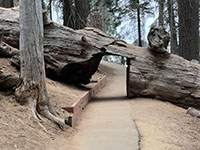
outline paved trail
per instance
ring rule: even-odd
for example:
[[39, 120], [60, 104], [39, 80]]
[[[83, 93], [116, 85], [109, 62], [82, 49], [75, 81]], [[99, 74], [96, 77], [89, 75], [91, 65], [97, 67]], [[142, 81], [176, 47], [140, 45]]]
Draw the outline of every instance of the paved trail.
[[93, 101], [89, 103], [82, 116], [82, 120], [79, 125], [77, 131], [76, 131], [72, 140], [72, 150], [138, 150], [138, 133], [135, 126], [130, 114], [131, 113], [130, 108], [129, 100], [125, 98], [126, 94], [125, 88], [126, 84], [125, 67], [116, 64], [106, 63], [104, 62], [103, 64], [107, 71], [108, 75], [107, 85], [98, 95]]

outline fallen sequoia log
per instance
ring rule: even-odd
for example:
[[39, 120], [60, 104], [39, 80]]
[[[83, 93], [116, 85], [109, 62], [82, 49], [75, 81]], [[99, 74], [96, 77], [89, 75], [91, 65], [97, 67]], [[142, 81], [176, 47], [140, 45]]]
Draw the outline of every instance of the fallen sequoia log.
[[0, 68], [0, 91], [10, 91], [14, 90], [14, 86], [15, 87], [20, 83], [20, 79], [16, 76], [15, 75], [5, 74], [2, 68]]
[[[120, 40], [116, 40], [113, 38], [108, 36], [100, 30], [92, 28], [86, 28], [82, 30], [75, 31], [71, 29], [54, 23], [51, 23], [45, 26], [45, 36], [44, 40], [45, 58], [46, 71], [48, 76], [58, 80], [70, 81], [74, 83], [88, 83], [91, 76], [96, 70], [103, 55], [108, 54], [124, 56], [128, 59], [127, 78], [127, 93], [128, 97], [147, 97], [156, 98], [162, 100], [169, 101], [180, 106], [200, 108], [200, 73], [199, 75], [200, 66], [196, 61], [188, 61], [176, 55], [170, 54], [165, 51], [166, 43], [168, 39], [165, 32], [156, 28], [151, 30], [148, 38], [150, 42], [149, 47], [137, 47]], [[19, 44], [19, 35], [18, 10], [0, 8], [0, 32], [3, 33], [3, 41], [18, 50]]]
[[[166, 43], [169, 39], [164, 31], [163, 33], [162, 29], [156, 28], [152, 28], [149, 33], [148, 38], [150, 43], [148, 48], [138, 48], [137, 52], [133, 52], [135, 56], [133, 60], [132, 58], [129, 63], [130, 66], [128, 72], [129, 72], [128, 85], [128, 97], [149, 97], [171, 102], [175, 104], [183, 107], [187, 107], [192, 106], [200, 109], [200, 73], [199, 75], [200, 68], [200, 64], [196, 61], [189, 61], [182, 58], [176, 55], [170, 54], [165, 51]], [[167, 36], [160, 36], [161, 33], [165, 34]]]
[[[115, 39], [107, 35], [98, 29], [92, 28], [86, 28], [83, 30], [74, 31], [74, 30], [52, 22], [45, 25], [44, 36], [44, 51], [45, 65], [47, 77], [49, 77], [55, 80], [59, 80], [70, 83], [77, 84], [86, 84], [90, 82], [91, 77], [97, 70], [102, 57], [106, 53], [125, 56], [126, 57], [132, 57], [130, 48], [125, 51], [121, 51], [120, 49], [111, 49], [111, 53], [109, 50], [106, 52], [106, 47], [114, 45], [122, 46], [123, 47], [126, 43], [122, 41], [115, 41]], [[19, 13], [18, 9], [12, 9], [0, 8], [0, 33], [3, 34], [3, 42], [7, 43], [11, 47], [19, 50]], [[15, 57], [15, 61], [11, 62], [16, 65], [15, 66], [19, 67], [19, 58]], [[9, 57], [9, 55], [14, 55], [11, 53], [5, 57]], [[1, 52], [2, 54], [6, 52]]]
[[[85, 84], [89, 83], [92, 75], [96, 72], [101, 59], [105, 52], [104, 48], [99, 48], [89, 43], [84, 35], [77, 32], [71, 29], [54, 23], [51, 23], [45, 26], [44, 52], [46, 72], [47, 76], [53, 79], [75, 84]], [[0, 32], [3, 36], [2, 40], [9, 45], [14, 48], [19, 49], [19, 13], [17, 9], [10, 9], [0, 8]], [[2, 47], [1, 49], [1, 57], [7, 57], [13, 56], [15, 52], [10, 52], [5, 56], [5, 49], [4, 52]], [[16, 58], [15, 65], [19, 67], [19, 58]]]

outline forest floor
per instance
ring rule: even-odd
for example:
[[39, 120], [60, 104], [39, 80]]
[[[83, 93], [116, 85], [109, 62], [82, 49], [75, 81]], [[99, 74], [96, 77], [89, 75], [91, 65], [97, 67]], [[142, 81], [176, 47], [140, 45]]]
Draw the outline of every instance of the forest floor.
[[[187, 110], [176, 106], [169, 103], [151, 99], [138, 98], [129, 100], [130, 114], [137, 127], [140, 134], [140, 146], [141, 150], [196, 150], [200, 149], [200, 120], [185, 113]], [[38, 120], [33, 117], [32, 113], [28, 107], [17, 104], [13, 96], [9, 96], [4, 93], [0, 93], [0, 150], [45, 150], [73, 150], [73, 145], [77, 144], [72, 141], [76, 134], [80, 132], [79, 127], [81, 126], [81, 122], [85, 122], [87, 119], [84, 112], [79, 122], [80, 125], [77, 128], [73, 129], [67, 126], [65, 127], [64, 131], [57, 128], [58, 127], [47, 120], [42, 125], [46, 128], [48, 132], [45, 131], [43, 127], [39, 124]], [[67, 112], [62, 110], [61, 107], [66, 104], [70, 104], [82, 96], [86, 89], [80, 89], [76, 87], [59, 83], [48, 79], [47, 84], [50, 97], [53, 107], [63, 116], [68, 116]], [[6, 60], [0, 59], [1, 66], [10, 72], [17, 73], [17, 71], [12, 69]], [[108, 76], [112, 72], [112, 68], [101, 65], [101, 70], [107, 74], [110, 81], [109, 84], [112, 84], [112, 75]], [[101, 75], [97, 75], [95, 80], [102, 76]], [[120, 80], [116, 87], [121, 85]], [[86, 148], [81, 150], [87, 150]]]
[[135, 121], [139, 131], [141, 140], [140, 144], [141, 150], [200, 150], [200, 119], [193, 117], [188, 114], [186, 114], [187, 110], [176, 106], [167, 102], [157, 101], [159, 100], [151, 99], [138, 98], [131, 100], [132, 114], [134, 121]]
[[[45, 122], [41, 124], [33, 115], [29, 107], [27, 106], [22, 106], [17, 103], [14, 96], [10, 95], [6, 93], [0, 92], [0, 149], [3, 150], [45, 150], [43, 149], [52, 150], [58, 149], [59, 143], [67, 143], [66, 137], [67, 139], [71, 134], [74, 129], [70, 127], [66, 126], [63, 132], [54, 124], [45, 119], [44, 118]], [[48, 79], [46, 80], [47, 85], [48, 93], [52, 107], [58, 112], [60, 116], [67, 118], [70, 114], [66, 111], [61, 108], [68, 107], [77, 101], [84, 96], [86, 92], [95, 85], [95, 82], [89, 84], [85, 86], [75, 86], [58, 82]], [[0, 67], [4, 70], [4, 74], [19, 75], [18, 71], [9, 64], [9, 59], [0, 58], [0, 62], [1, 66]], [[92, 78], [93, 81], [99, 81], [104, 75], [97, 72]]]

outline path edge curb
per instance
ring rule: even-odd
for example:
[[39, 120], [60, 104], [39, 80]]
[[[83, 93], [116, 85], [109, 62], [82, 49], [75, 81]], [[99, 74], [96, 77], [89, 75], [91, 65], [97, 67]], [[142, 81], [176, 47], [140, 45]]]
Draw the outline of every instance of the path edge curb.
[[62, 108], [72, 114], [68, 117], [68, 121], [67, 124], [73, 128], [76, 126], [76, 123], [78, 119], [81, 114], [82, 110], [86, 107], [90, 99], [94, 96], [105, 86], [106, 82], [106, 77], [107, 79], [106, 75], [104, 75], [101, 80], [96, 83], [95, 86], [85, 93], [84, 93], [82, 97], [71, 106], [69, 107], [64, 107]]

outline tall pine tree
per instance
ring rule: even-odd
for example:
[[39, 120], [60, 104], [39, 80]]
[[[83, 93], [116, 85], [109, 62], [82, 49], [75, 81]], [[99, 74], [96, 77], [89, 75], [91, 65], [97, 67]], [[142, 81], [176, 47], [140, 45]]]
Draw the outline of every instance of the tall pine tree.
[[199, 60], [199, 0], [178, 0], [178, 5], [179, 23], [179, 47], [178, 52], [179, 50], [179, 55], [185, 58], [186, 59], [190, 60], [194, 59]]

